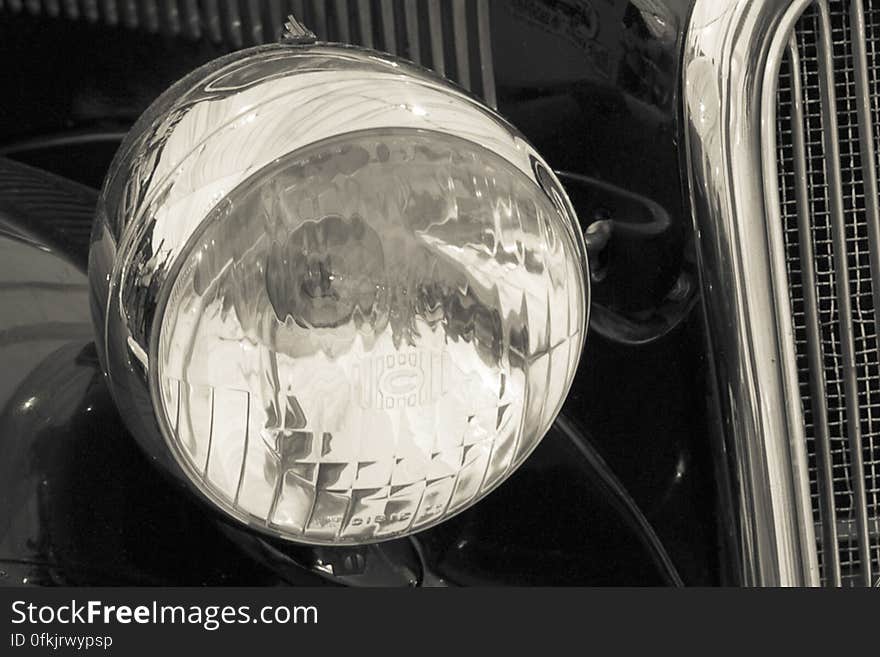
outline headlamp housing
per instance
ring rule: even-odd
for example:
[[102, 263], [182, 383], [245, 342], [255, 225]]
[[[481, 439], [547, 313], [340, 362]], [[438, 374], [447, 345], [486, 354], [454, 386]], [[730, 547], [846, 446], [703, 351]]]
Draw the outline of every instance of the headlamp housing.
[[236, 53], [199, 68], [160, 97], [138, 122], [116, 155], [100, 199], [89, 260], [93, 310], [104, 371], [123, 418], [150, 456], [216, 507], [252, 527], [295, 541], [318, 544], [361, 543], [401, 536], [430, 526], [474, 503], [507, 477], [531, 452], [560, 410], [580, 359], [589, 308], [589, 277], [583, 240], [571, 205], [553, 172], [516, 130], [474, 99], [423, 69], [379, 53], [349, 47], [276, 45]]

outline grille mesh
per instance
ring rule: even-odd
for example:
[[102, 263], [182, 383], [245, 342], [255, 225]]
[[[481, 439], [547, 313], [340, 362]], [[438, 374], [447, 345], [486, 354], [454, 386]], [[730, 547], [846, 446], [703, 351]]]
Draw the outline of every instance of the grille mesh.
[[[860, 97], [851, 13], [853, 9], [849, 1], [828, 2], [839, 159], [835, 164], [822, 135], [831, 122], [823, 102], [821, 64], [823, 25], [818, 5], [810, 6], [796, 24], [793, 44], [797, 52], [787, 51], [780, 70], [777, 100], [777, 156], [781, 211], [801, 399], [805, 425], [812, 506], [817, 529], [819, 561], [823, 582], [834, 581], [829, 550], [835, 550], [839, 560], [839, 580], [844, 586], [865, 583], [866, 568], [859, 548], [863, 541], [868, 545], [874, 575], [879, 571], [880, 543], [876, 525], [880, 512], [880, 371], [878, 367], [878, 323], [875, 314], [871, 258], [880, 256], [869, 234], [870, 214], [867, 209], [864, 158], [876, 158], [880, 150], [880, 45], [880, 2], [867, 1], [864, 7], [868, 89], [871, 100], [870, 119], [873, 125], [874, 148], [863, 148], [859, 112]], [[819, 345], [809, 344], [804, 288], [804, 264], [801, 256], [804, 239], [798, 221], [799, 204], [793, 135], [798, 130], [804, 137], [806, 190], [817, 303]], [[839, 165], [845, 234], [846, 274], [836, 269], [834, 223], [830, 168]], [[858, 523], [860, 502], [855, 479], [852, 440], [860, 434], [864, 470], [863, 477], [869, 530], [865, 536]], [[817, 391], [810, 378], [809, 349], [818, 348], [822, 363], [827, 414], [816, 418], [813, 396]], [[821, 422], [827, 425], [832, 482], [825, 481], [818, 463], [818, 433]], [[851, 339], [857, 394], [846, 394], [846, 340]], [[851, 316], [843, 318], [836, 277], [848, 275]], [[823, 486], [831, 487], [834, 519], [823, 517], [820, 499]], [[799, 78], [803, 111], [803, 125], [799, 125], [794, 112], [795, 76]], [[836, 545], [827, 545], [822, 525], [832, 521], [836, 530]], [[847, 410], [850, 404], [858, 405], [858, 427], [849, 426]]]

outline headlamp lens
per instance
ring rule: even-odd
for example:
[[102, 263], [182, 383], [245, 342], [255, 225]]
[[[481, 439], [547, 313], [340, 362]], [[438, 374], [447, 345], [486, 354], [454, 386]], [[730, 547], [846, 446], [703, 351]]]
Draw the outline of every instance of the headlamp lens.
[[402, 129], [343, 134], [282, 157], [246, 180], [218, 203], [179, 259], [167, 296], [159, 300], [158, 364], [154, 386], [166, 439], [191, 479], [219, 506], [294, 540], [316, 543], [360, 542], [406, 534], [435, 523], [476, 501], [515, 469], [545, 433], [561, 405], [577, 366], [585, 320], [585, 285], [571, 228], [549, 196], [518, 168], [479, 145], [440, 133]]

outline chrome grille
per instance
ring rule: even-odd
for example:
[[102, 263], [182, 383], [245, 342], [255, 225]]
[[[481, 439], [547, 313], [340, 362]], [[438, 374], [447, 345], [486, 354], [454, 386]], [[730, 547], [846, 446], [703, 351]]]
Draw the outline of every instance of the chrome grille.
[[780, 67], [776, 104], [776, 151], [780, 206], [799, 385], [804, 420], [810, 489], [822, 583], [834, 585], [869, 585], [880, 569], [880, 536], [877, 525], [880, 517], [880, 370], [878, 366], [878, 294], [880, 290], [880, 217], [876, 174], [880, 149], [880, 86], [880, 1], [849, 0], [812, 3], [797, 21]]
[[0, 12], [41, 14], [129, 28], [194, 40], [204, 39], [231, 49], [277, 41], [287, 14], [293, 14], [322, 40], [362, 45], [398, 55], [432, 69], [480, 96], [493, 108], [497, 104], [491, 46], [488, 0], [0, 0]]

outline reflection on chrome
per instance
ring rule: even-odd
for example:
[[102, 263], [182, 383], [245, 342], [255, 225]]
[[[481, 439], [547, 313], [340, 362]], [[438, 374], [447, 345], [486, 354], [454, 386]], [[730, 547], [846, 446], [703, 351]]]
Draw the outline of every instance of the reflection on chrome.
[[150, 108], [121, 149], [104, 189], [90, 265], [96, 321], [105, 333], [104, 365], [123, 416], [151, 454], [228, 514], [275, 535], [310, 543], [366, 542], [400, 536], [429, 526], [469, 506], [502, 481], [524, 460], [546, 432], [566, 396], [582, 350], [589, 296], [585, 249], [571, 207], [555, 176], [517, 132], [476, 101], [420, 69], [376, 53], [348, 48], [276, 46], [239, 54], [191, 75]]
[[799, 399], [790, 393], [797, 385], [790, 320], [776, 309], [790, 307], [785, 284], [779, 285], [780, 265], [784, 276], [785, 265], [781, 246], [781, 225], [766, 208], [764, 180], [775, 187], [776, 172], [768, 172], [761, 150], [762, 130], [776, 123], [767, 113], [766, 81], [776, 78], [781, 53], [795, 20], [810, 0], [758, 3], [743, 0], [697, 0], [685, 42], [684, 99], [691, 196], [698, 241], [702, 286], [724, 429], [724, 449], [733, 517], [727, 520], [728, 549], [738, 557], [739, 579], [746, 585], [801, 585], [818, 583], [815, 536], [809, 498], [803, 423]]

